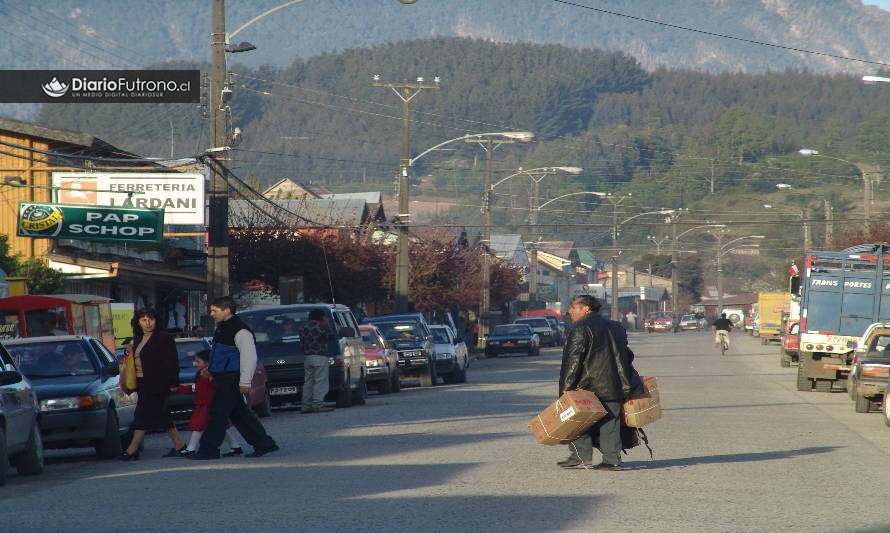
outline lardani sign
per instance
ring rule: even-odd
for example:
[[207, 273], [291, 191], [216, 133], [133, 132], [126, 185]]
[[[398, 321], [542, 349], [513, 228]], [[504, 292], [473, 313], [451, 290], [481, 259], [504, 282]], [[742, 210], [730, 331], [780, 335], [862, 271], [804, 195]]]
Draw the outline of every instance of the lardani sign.
[[[131, 207], [147, 209], [164, 209], [164, 224], [203, 225], [205, 218], [205, 179], [202, 173], [154, 173], [102, 172], [98, 173], [78, 172], [54, 172], [52, 176], [53, 186], [57, 188], [56, 201], [63, 204], [74, 204]], [[135, 193], [130, 196], [126, 193]]]

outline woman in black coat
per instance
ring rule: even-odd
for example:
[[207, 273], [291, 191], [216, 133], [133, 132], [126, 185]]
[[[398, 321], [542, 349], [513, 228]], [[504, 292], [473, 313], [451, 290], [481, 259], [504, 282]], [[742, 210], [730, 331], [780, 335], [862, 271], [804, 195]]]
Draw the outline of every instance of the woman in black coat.
[[173, 447], [164, 457], [176, 457], [185, 446], [168, 410], [167, 402], [170, 392], [176, 390], [179, 384], [179, 362], [177, 349], [173, 337], [158, 327], [158, 316], [156, 310], [149, 308], [142, 308], [136, 312], [131, 322], [134, 334], [132, 343], [128, 348], [128, 353], [134, 354], [136, 363], [138, 398], [133, 421], [133, 437], [128, 447], [121, 455], [121, 460], [129, 460], [138, 459], [140, 447], [147, 431], [166, 431], [173, 443]]

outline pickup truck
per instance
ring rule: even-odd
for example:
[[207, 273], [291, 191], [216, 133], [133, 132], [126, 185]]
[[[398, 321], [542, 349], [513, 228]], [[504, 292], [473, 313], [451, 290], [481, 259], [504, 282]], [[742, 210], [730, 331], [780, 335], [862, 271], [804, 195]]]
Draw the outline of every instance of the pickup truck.
[[848, 392], [855, 403], [855, 412], [860, 413], [868, 413], [874, 404], [881, 404], [890, 378], [890, 323], [882, 322], [870, 325], [857, 343], [856, 349], [847, 383]]

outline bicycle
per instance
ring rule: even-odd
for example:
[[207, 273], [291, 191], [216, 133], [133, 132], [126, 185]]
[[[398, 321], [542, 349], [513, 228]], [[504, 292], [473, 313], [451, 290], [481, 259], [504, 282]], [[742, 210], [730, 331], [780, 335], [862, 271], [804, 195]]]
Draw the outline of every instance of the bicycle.
[[724, 356], [728, 348], [728, 343], [727, 339], [728, 335], [728, 331], [720, 330], [716, 332], [719, 342], [721, 351], [721, 355]]

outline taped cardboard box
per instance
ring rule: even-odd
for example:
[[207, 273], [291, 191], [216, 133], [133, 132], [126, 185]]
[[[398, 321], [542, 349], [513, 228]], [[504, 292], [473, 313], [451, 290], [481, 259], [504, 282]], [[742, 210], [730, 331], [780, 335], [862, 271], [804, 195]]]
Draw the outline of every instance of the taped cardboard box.
[[635, 393], [627, 400], [623, 403], [623, 409], [624, 425], [631, 427], [642, 427], [658, 420], [662, 415], [656, 377], [647, 377], [643, 379], [643, 385], [640, 391]]
[[596, 395], [586, 390], [574, 390], [565, 392], [559, 399], [546, 408], [528, 423], [528, 427], [532, 430], [538, 442], [542, 444], [551, 445], [564, 444], [575, 440], [588, 429], [598, 420], [605, 416], [606, 412]]

